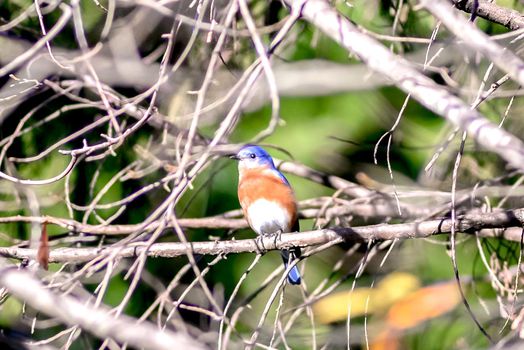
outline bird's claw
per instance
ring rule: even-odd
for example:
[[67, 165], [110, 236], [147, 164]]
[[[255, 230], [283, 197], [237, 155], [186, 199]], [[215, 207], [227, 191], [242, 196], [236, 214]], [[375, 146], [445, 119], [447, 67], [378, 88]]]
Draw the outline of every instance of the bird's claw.
[[267, 250], [264, 245], [262, 236], [257, 236], [254, 240], [255, 245], [257, 249], [257, 253], [262, 255], [266, 253], [267, 251]]
[[264, 245], [264, 239], [265, 237], [269, 238], [273, 238], [273, 242], [275, 247], [277, 246], [277, 243], [281, 241], [281, 238], [282, 232], [280, 229], [279, 231], [263, 235], [258, 236], [254, 239], [256, 247], [257, 247], [258, 253], [263, 254], [267, 253], [267, 249]]
[[280, 242], [281, 241], [282, 231], [280, 230], [277, 231], [272, 233], [267, 234], [266, 236], [273, 239], [274, 246], [276, 247], [278, 242]]
[[276, 243], [281, 242], [282, 231], [280, 230], [272, 234], [274, 237], [274, 243], [276, 247], [277, 245], [278, 244]]

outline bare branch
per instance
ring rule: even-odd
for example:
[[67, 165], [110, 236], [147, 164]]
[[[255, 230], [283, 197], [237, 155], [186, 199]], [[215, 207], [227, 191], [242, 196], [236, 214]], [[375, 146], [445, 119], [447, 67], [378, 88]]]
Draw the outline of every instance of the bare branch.
[[185, 349], [205, 349], [203, 345], [185, 335], [177, 334], [167, 330], [161, 331], [148, 322], [137, 323], [135, 319], [125, 316], [116, 317], [103, 308], [95, 308], [87, 303], [71, 296], [62, 294], [58, 295], [54, 293], [27, 271], [19, 270], [8, 264], [4, 260], [0, 260], [0, 284], [8, 289], [13, 295], [22, 300], [37, 310], [49, 315], [56, 317], [69, 326], [77, 325], [101, 338], [110, 337], [122, 343], [127, 343], [138, 348], [155, 349], [172, 349], [174, 344]]
[[62, 11], [62, 15], [58, 21], [52, 29], [48, 31], [48, 33], [37, 42], [35, 43], [33, 47], [22, 54], [0, 69], [0, 78], [11, 72], [15, 69], [19, 67], [34, 56], [42, 47], [46, 45], [58, 34], [59, 34], [70, 18], [71, 18], [72, 14], [71, 8], [62, 2], [59, 6]]
[[[477, 111], [471, 110], [467, 104], [430, 79], [417, 71], [413, 65], [403, 58], [394, 54], [374, 39], [364, 34], [348, 20], [340, 15], [329, 3], [321, 0], [287, 0], [286, 3], [293, 7], [301, 7], [303, 17], [309, 21], [338, 43], [356, 55], [372, 69], [388, 77], [400, 88], [417, 100], [426, 107], [466, 131], [481, 145], [487, 149], [498, 154], [515, 168], [524, 169], [524, 144], [517, 138], [489, 121]], [[519, 76], [524, 74], [520, 71]]]
[[66, 168], [59, 174], [51, 178], [42, 180], [38, 180], [20, 179], [9, 175], [4, 173], [5, 172], [0, 171], [0, 178], [17, 184], [34, 186], [38, 186], [50, 184], [59, 181], [69, 174], [73, 169], [78, 159], [77, 155], [72, 154], [71, 159]]
[[[384, 224], [356, 227], [333, 228], [295, 233], [283, 234], [278, 241], [273, 237], [262, 237], [262, 245], [265, 250], [275, 250], [288, 249], [292, 247], [302, 247], [315, 246], [327, 243], [337, 244], [345, 241], [364, 242], [398, 239], [419, 238], [424, 238], [434, 235], [450, 233], [452, 228], [452, 219], [446, 218], [417, 222], [394, 224]], [[186, 243], [158, 243], [150, 245], [143, 242], [129, 244], [125, 247], [89, 248], [61, 248], [50, 250], [49, 263], [66, 262], [86, 262], [99, 256], [103, 253], [112, 254], [121, 257], [135, 257], [146, 252], [147, 256], [168, 258], [186, 255], [188, 247]], [[456, 218], [456, 232], [473, 233], [480, 230], [482, 237], [497, 237], [512, 241], [520, 241], [520, 234], [514, 235], [503, 232], [499, 235], [483, 229], [504, 228], [519, 226], [524, 222], [524, 209], [509, 210], [490, 213], [470, 213]], [[190, 242], [192, 254], [211, 255], [217, 255], [252, 252], [258, 252], [261, 246], [251, 239], [240, 240], [196, 242]], [[0, 256], [21, 259], [34, 259], [36, 255], [36, 250], [13, 247], [0, 247]]]
[[[518, 11], [506, 8], [496, 4], [496, 3], [490, 1], [478, 0], [478, 7], [475, 13], [478, 16], [487, 20], [504, 26], [511, 30], [516, 30], [524, 28], [524, 15]], [[474, 0], [451, 0], [458, 9], [466, 12], [471, 13], [473, 6]]]
[[499, 45], [490, 39], [489, 36], [479, 30], [472, 22], [467, 20], [462, 14], [454, 9], [451, 4], [443, 0], [425, 0], [421, 3], [452, 32], [458, 37], [462, 39], [464, 44], [474, 50], [478, 51], [488, 58], [498, 67], [505, 72], [522, 86], [524, 85], [524, 63], [519, 57], [509, 50]]

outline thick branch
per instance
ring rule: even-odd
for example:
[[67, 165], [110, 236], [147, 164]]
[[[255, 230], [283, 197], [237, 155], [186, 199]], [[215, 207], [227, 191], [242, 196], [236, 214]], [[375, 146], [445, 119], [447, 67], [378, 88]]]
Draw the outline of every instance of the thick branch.
[[444, 88], [422, 74], [409, 62], [403, 58], [394, 54], [390, 50], [374, 39], [363, 33], [348, 20], [340, 15], [328, 2], [321, 0], [285, 0], [291, 7], [301, 7], [303, 17], [321, 30], [327, 35], [351, 52], [355, 54], [372, 69], [390, 78], [397, 86], [416, 99], [423, 105], [435, 113], [440, 115], [469, 133], [478, 143], [487, 149], [498, 154], [515, 168], [524, 169], [524, 145], [519, 139], [492, 123], [457, 97], [453, 95]]
[[499, 45], [483, 32], [478, 29], [475, 24], [467, 20], [460, 12], [455, 10], [450, 3], [440, 0], [425, 0], [421, 3], [450, 30], [453, 34], [462, 39], [465, 45], [481, 53], [488, 58], [499, 68], [505, 72], [522, 86], [524, 83], [524, 63], [519, 57], [509, 50]]
[[137, 324], [137, 320], [130, 317], [122, 316], [116, 317], [105, 308], [95, 308], [84, 301], [79, 300], [69, 295], [53, 293], [28, 271], [19, 270], [7, 264], [4, 260], [0, 260], [0, 285], [6, 287], [11, 294], [24, 301], [37, 310], [57, 318], [69, 326], [77, 325], [102, 339], [111, 338], [123, 343], [127, 343], [137, 348], [156, 349], [173, 349], [174, 343], [178, 348], [189, 349], [205, 349], [203, 345], [185, 335], [176, 334], [171, 331], [162, 331], [147, 321]]
[[[515, 10], [502, 7], [492, 2], [479, 0], [479, 4], [475, 14], [478, 16], [487, 20], [504, 26], [511, 30], [516, 30], [524, 28], [524, 16], [519, 12]], [[455, 4], [456, 8], [466, 12], [471, 13], [473, 6], [474, 0], [450, 0]]]
[[[211, 255], [257, 252], [262, 245], [266, 250], [285, 249], [292, 247], [302, 247], [315, 246], [330, 242], [336, 244], [346, 241], [367, 242], [367, 241], [418, 238], [424, 238], [434, 235], [450, 233], [452, 221], [446, 218], [419, 222], [396, 224], [384, 224], [347, 228], [332, 228], [305, 232], [284, 234], [277, 240], [273, 237], [263, 237], [261, 243], [257, 243], [254, 239], [218, 241], [192, 242], [188, 245], [181, 243], [159, 243], [151, 245], [148, 250], [148, 243], [134, 243], [125, 247], [89, 248], [63, 248], [55, 249], [50, 252], [49, 262], [53, 263], [62, 262], [85, 262], [97, 257], [104, 253], [112, 253], [120, 257], [135, 257], [147, 250], [147, 255], [153, 257], [164, 257], [168, 258], [186, 255], [189, 248], [194, 254]], [[473, 233], [479, 231], [482, 237], [492, 237], [496, 236], [511, 241], [520, 241], [520, 233], [513, 230], [496, 235], [493, 230], [489, 231], [484, 229], [515, 227], [521, 226], [524, 219], [524, 209], [496, 212], [490, 213], [476, 213], [463, 215], [457, 219], [456, 231], [467, 233]], [[19, 259], [35, 259], [36, 250], [13, 247], [0, 247], [0, 256]]]

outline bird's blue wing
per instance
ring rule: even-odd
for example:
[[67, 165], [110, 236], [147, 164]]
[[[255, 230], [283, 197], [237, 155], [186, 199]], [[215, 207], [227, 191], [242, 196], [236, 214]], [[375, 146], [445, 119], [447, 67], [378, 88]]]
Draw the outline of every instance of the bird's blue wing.
[[273, 174], [277, 176], [286, 186], [290, 187], [290, 185], [288, 181], [284, 175], [278, 170], [275, 168], [272, 169]]

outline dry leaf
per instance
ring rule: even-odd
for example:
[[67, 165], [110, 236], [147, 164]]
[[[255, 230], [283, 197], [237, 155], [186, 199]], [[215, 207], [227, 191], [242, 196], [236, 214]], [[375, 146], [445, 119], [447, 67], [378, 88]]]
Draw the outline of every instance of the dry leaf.
[[433, 318], [438, 317], [454, 309], [461, 299], [460, 294], [457, 288], [455, 281], [442, 283], [422, 288], [408, 295], [391, 306], [386, 318], [386, 321], [389, 327], [397, 329], [408, 329], [419, 325], [424, 322]]
[[39, 246], [38, 248], [36, 260], [42, 268], [46, 270], [48, 269], [49, 255], [49, 247], [47, 231], [47, 223], [43, 221], [42, 226], [42, 227]]
[[416, 276], [398, 271], [387, 276], [377, 284], [376, 288], [357, 288], [351, 292], [350, 290], [335, 293], [320, 300], [313, 305], [313, 310], [316, 320], [321, 323], [328, 323], [346, 320], [350, 306], [351, 317], [357, 317], [378, 312], [384, 311], [393, 303], [419, 287], [420, 283]]

